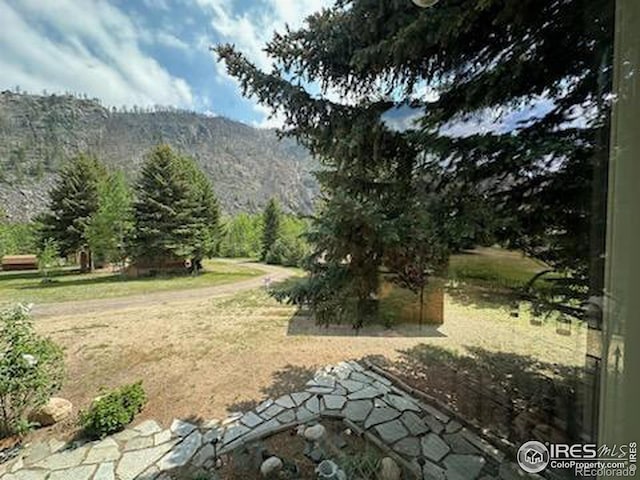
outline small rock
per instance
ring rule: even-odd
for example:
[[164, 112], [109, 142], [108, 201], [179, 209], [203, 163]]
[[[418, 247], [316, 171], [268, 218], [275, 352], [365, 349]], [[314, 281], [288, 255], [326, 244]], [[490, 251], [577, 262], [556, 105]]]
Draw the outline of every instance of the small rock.
[[71, 415], [73, 406], [71, 402], [65, 399], [56, 397], [52, 397], [45, 405], [31, 413], [30, 420], [44, 427], [52, 425], [66, 419]]
[[320, 424], [314, 426], [306, 428], [304, 432], [304, 437], [309, 441], [317, 442], [323, 438], [326, 434], [326, 430], [324, 426]]
[[397, 464], [391, 457], [386, 457], [382, 459], [378, 478], [381, 480], [401, 480], [402, 472], [400, 468]]
[[311, 452], [307, 456], [312, 462], [316, 463], [316, 464], [321, 462], [325, 457], [324, 451], [320, 448], [316, 447], [311, 450]]
[[261, 475], [264, 477], [268, 477], [281, 470], [283, 466], [283, 463], [281, 459], [275, 456], [272, 456], [263, 461], [260, 468]]

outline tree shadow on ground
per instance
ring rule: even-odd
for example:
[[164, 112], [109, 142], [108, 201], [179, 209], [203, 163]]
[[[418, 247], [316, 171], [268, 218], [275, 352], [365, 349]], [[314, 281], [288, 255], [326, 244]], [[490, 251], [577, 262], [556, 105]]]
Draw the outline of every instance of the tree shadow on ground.
[[162, 279], [169, 279], [189, 276], [189, 274], [179, 275], [152, 276], [144, 277], [140, 277], [133, 279], [122, 274], [117, 273], [115, 274], [98, 274], [93, 275], [101, 275], [87, 278], [81, 278], [73, 280], [63, 281], [58, 282], [56, 281], [22, 286], [17, 289], [22, 290], [34, 290], [53, 289], [59, 287], [82, 286], [96, 285], [128, 282], [132, 281], [141, 282]]
[[[42, 274], [39, 270], [19, 271], [6, 271], [0, 270], [0, 283], [5, 281], [26, 280], [39, 280], [42, 278]], [[69, 267], [62, 269], [53, 271], [48, 273], [48, 277], [55, 278], [81, 274], [79, 267]]]
[[183, 421], [191, 424], [194, 425], [199, 428], [203, 428], [207, 422], [207, 419], [206, 419], [199, 415], [193, 414], [179, 419]]
[[318, 367], [298, 366], [289, 364], [283, 368], [273, 373], [273, 381], [270, 385], [261, 389], [262, 393], [269, 398], [276, 398], [291, 393], [298, 392], [304, 389], [308, 381], [312, 379]]
[[472, 306], [478, 308], [499, 308], [517, 311], [522, 297], [521, 293], [517, 290], [486, 284], [482, 284], [463, 282], [451, 282], [445, 287], [445, 291], [453, 303], [465, 306]]
[[238, 412], [246, 412], [254, 409], [263, 401], [269, 399], [276, 399], [284, 395], [297, 392], [304, 390], [306, 383], [312, 379], [318, 367], [298, 366], [289, 364], [273, 373], [272, 378], [272, 383], [262, 388], [261, 391], [262, 397], [258, 399], [252, 399], [237, 401], [225, 407], [229, 413]]
[[399, 360], [380, 364], [408, 384], [430, 395], [468, 420], [492, 431], [498, 436], [518, 442], [531, 440], [537, 437], [547, 437], [551, 440], [576, 440], [582, 432], [590, 433], [592, 427], [584, 422], [584, 408], [592, 392], [591, 383], [594, 379], [581, 368], [560, 365], [517, 354], [491, 351], [477, 347], [467, 347], [467, 354], [460, 354], [441, 347], [423, 344], [402, 352]]
[[287, 329], [287, 336], [313, 336], [336, 337], [354, 336], [365, 337], [427, 337], [431, 338], [446, 337], [446, 335], [440, 331], [440, 325], [426, 325], [420, 326], [413, 324], [403, 324], [387, 327], [381, 324], [372, 324], [356, 330], [349, 324], [318, 325], [309, 311], [300, 308], [290, 319]]

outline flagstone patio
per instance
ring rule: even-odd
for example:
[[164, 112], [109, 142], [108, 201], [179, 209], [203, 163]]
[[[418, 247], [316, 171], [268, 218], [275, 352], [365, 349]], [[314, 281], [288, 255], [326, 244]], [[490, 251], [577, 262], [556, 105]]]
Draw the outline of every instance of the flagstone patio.
[[503, 452], [463, 426], [450, 415], [413, 397], [397, 387], [387, 378], [354, 362], [344, 362], [319, 370], [308, 383], [305, 390], [265, 401], [252, 411], [235, 414], [223, 420], [196, 424], [176, 419], [167, 430], [154, 421], [148, 421], [99, 441], [73, 446], [54, 440], [29, 446], [16, 458], [0, 466], [0, 479], [5, 480], [169, 480], [179, 468], [202, 468], [214, 471], [217, 458], [257, 440], [301, 425], [320, 422], [323, 418], [342, 419], [347, 427], [374, 443], [402, 467], [407, 477], [430, 479], [463, 480], [499, 478], [505, 480], [525, 477], [516, 465], [505, 457]]

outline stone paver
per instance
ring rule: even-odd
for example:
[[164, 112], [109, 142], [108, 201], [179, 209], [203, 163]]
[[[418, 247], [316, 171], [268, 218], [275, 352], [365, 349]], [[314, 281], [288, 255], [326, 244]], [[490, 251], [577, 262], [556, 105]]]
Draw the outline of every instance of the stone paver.
[[241, 436], [251, 431], [250, 428], [243, 425], [233, 425], [228, 428], [225, 432], [223, 438], [223, 443], [227, 444], [232, 442]]
[[134, 430], [140, 433], [141, 435], [146, 436], [162, 431], [162, 429], [156, 421], [152, 420], [148, 420], [136, 426]]
[[202, 446], [202, 436], [199, 431], [194, 431], [183, 441], [165, 455], [157, 465], [161, 471], [183, 466], [186, 465], [196, 452]]
[[277, 404], [274, 404], [260, 413], [261, 418], [262, 417], [268, 420], [272, 418], [281, 413], [284, 409], [285, 408]]
[[364, 424], [365, 429], [368, 429], [376, 425], [398, 418], [401, 414], [401, 412], [395, 409], [388, 407], [382, 407], [380, 408], [374, 408], [369, 415], [366, 420]]
[[93, 480], [115, 480], [115, 463], [104, 463], [99, 465], [94, 476]]
[[343, 410], [345, 417], [352, 421], [357, 422], [361, 422], [365, 420], [373, 408], [373, 403], [369, 400], [363, 400], [361, 401], [354, 401], [348, 402], [346, 406]]
[[445, 458], [444, 463], [446, 470], [446, 474], [447, 480], [472, 480], [478, 477], [478, 475], [486, 462], [484, 458], [476, 455], [464, 455], [452, 454]]
[[37, 467], [50, 470], [57, 470], [68, 469], [80, 465], [84, 459], [88, 451], [88, 447], [81, 447], [71, 450], [65, 450], [50, 456], [42, 460], [34, 465]]
[[297, 407], [303, 404], [307, 399], [311, 397], [311, 394], [310, 394], [306, 392], [299, 392], [291, 394], [291, 396]]
[[377, 389], [373, 387], [369, 386], [348, 395], [348, 400], [372, 399], [381, 396], [381, 392]]
[[326, 408], [332, 410], [341, 410], [346, 402], [348, 400], [344, 396], [338, 395], [327, 395], [323, 397], [323, 400]]
[[421, 450], [420, 439], [413, 437], [409, 437], [399, 441], [393, 445], [393, 451], [394, 450], [402, 455], [409, 457], [416, 457], [421, 454]]
[[121, 480], [133, 480], [159, 459], [171, 449], [171, 444], [164, 444], [156, 447], [124, 453], [118, 463], [115, 471]]
[[275, 403], [282, 407], [287, 408], [293, 408], [297, 405], [296, 404], [291, 396], [292, 395], [286, 395], [279, 398], [275, 401]]
[[153, 436], [149, 436], [145, 437], [137, 437], [130, 440], [126, 442], [124, 450], [126, 451], [137, 450], [154, 446], [154, 440]]
[[92, 476], [95, 470], [96, 470], [96, 466], [87, 465], [83, 466], [80, 466], [65, 470], [60, 470], [52, 472], [48, 479], [49, 480], [89, 480]]
[[196, 426], [188, 422], [182, 421], [184, 420], [175, 419], [171, 425], [170, 430], [176, 435], [181, 437], [185, 437], [195, 430]]
[[[320, 369], [307, 384], [304, 390], [264, 401], [254, 411], [233, 413], [221, 421], [214, 420], [198, 426], [176, 418], [169, 429], [163, 429], [157, 422], [150, 420], [100, 441], [86, 444], [74, 449], [67, 449], [63, 442], [52, 441], [27, 447], [20, 457], [1, 466], [2, 471], [11, 472], [2, 476], [2, 480], [130, 480], [138, 478], [169, 479], [169, 471], [186, 466], [203, 467], [212, 466], [215, 450], [219, 455], [233, 451], [241, 446], [292, 426], [321, 422], [323, 418], [343, 418], [352, 422], [353, 428], [366, 430], [367, 434], [375, 436], [380, 444], [404, 460], [417, 474], [420, 470], [418, 459], [423, 465], [424, 478], [443, 480], [470, 480], [482, 477], [486, 480], [498, 472], [513, 472], [513, 464], [504, 460], [504, 453], [463, 426], [440, 409], [416, 399], [392, 384], [390, 380], [352, 361]], [[492, 466], [485, 469], [489, 459]]]
[[24, 469], [16, 472], [16, 473], [9, 474], [2, 476], [2, 480], [44, 480], [49, 471], [41, 471]]
[[424, 436], [421, 440], [422, 452], [425, 457], [435, 462], [439, 462], [452, 449], [437, 435], [432, 433]]
[[89, 452], [84, 462], [86, 464], [102, 463], [114, 461], [120, 458], [120, 448], [116, 445], [114, 446], [94, 446]]
[[260, 424], [264, 421], [260, 416], [252, 412], [248, 412], [248, 413], [244, 415], [240, 421], [241, 421], [241, 423], [250, 428], [253, 428]]
[[419, 436], [427, 433], [430, 429], [420, 417], [416, 414], [410, 411], [406, 411], [401, 415], [400, 419], [405, 426], [409, 430], [411, 434], [415, 436]]
[[406, 437], [409, 433], [406, 428], [400, 420], [392, 420], [392, 421], [378, 425], [374, 428], [380, 438], [387, 444], [392, 444], [397, 441], [401, 439]]
[[430, 414], [427, 414], [423, 419], [425, 423], [434, 433], [438, 434], [442, 433], [445, 428], [445, 427], [442, 422], [441, 422]]
[[390, 394], [384, 397], [383, 400], [396, 409], [402, 411], [407, 411], [420, 412], [421, 410], [417, 404], [410, 400], [404, 397], [398, 395]]

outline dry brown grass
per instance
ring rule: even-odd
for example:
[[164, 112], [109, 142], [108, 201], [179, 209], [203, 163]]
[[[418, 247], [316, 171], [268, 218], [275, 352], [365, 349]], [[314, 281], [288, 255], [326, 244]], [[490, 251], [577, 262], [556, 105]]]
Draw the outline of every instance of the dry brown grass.
[[[68, 380], [61, 394], [83, 409], [103, 389], [142, 379], [150, 400], [140, 419], [154, 418], [166, 424], [174, 417], [222, 418], [230, 411], [249, 408], [265, 397], [278, 395], [301, 387], [317, 367], [346, 359], [380, 355], [392, 360], [397, 359], [401, 352], [420, 344], [433, 344], [462, 352], [471, 345], [493, 351], [512, 352], [570, 365], [579, 365], [584, 355], [584, 335], [581, 328], [568, 338], [557, 335], [553, 326], [533, 327], [526, 318], [513, 319], [505, 309], [464, 305], [445, 296], [445, 324], [440, 327], [408, 327], [386, 330], [382, 327], [372, 327], [356, 336], [349, 326], [318, 328], [309, 317], [298, 316], [294, 308], [278, 304], [259, 288], [222, 298], [177, 300], [165, 304], [42, 318], [36, 321], [37, 329], [65, 347], [68, 372]], [[58, 435], [73, 428], [70, 424], [57, 427], [54, 433]]]

